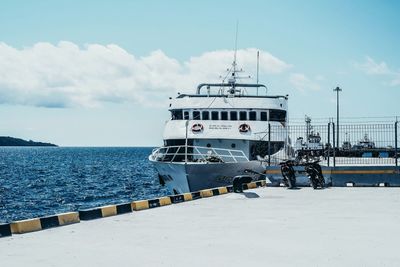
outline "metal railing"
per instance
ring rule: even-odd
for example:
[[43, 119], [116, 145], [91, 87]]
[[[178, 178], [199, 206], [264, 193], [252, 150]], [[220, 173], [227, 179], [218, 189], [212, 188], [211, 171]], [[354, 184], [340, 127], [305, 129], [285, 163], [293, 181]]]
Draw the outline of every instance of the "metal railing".
[[400, 154], [398, 144], [400, 131], [399, 130], [399, 125], [397, 120], [396, 119], [395, 126], [395, 155], [396, 153], [395, 160], [395, 166], [399, 166], [399, 161], [398, 163], [400, 155], [398, 154]]
[[[368, 123], [343, 123], [339, 125], [339, 135], [338, 137], [336, 124], [332, 120], [324, 124], [303, 124], [278, 125], [268, 124], [268, 128], [265, 132], [259, 133], [260, 140], [267, 141], [268, 146], [264, 156], [260, 160], [265, 161], [269, 165], [275, 165], [287, 159], [296, 159], [319, 158], [322, 165], [331, 166], [355, 165], [361, 166], [366, 165], [399, 166], [400, 151], [398, 142], [400, 138], [400, 127], [398, 122]], [[176, 146], [162, 147], [154, 150], [151, 156], [154, 161], [175, 162], [233, 162], [250, 161], [243, 151], [209, 147], [187, 146], [182, 146]], [[278, 141], [284, 141], [284, 149], [276, 147]], [[336, 144], [338, 139], [341, 144]]]
[[[399, 166], [399, 161], [400, 153], [398, 143], [400, 130], [398, 122], [370, 123], [343, 123], [339, 125], [339, 137], [336, 124], [332, 121], [325, 124], [317, 124], [289, 125], [285, 128], [268, 126], [268, 136], [281, 136], [288, 135], [286, 145], [287, 153], [281, 155], [287, 155], [288, 158], [296, 158], [319, 157], [322, 161], [321, 163], [328, 166], [353, 165], [384, 165]], [[339, 139], [339, 144], [336, 143]]]
[[207, 162], [216, 163], [230, 163], [245, 162], [249, 161], [248, 157], [240, 150], [236, 150], [217, 148], [209, 147], [191, 146], [187, 146], [184, 145], [180, 146], [170, 146], [157, 148], [153, 150], [151, 155], [151, 159], [155, 161], [170, 162], [188, 162], [209, 163]]

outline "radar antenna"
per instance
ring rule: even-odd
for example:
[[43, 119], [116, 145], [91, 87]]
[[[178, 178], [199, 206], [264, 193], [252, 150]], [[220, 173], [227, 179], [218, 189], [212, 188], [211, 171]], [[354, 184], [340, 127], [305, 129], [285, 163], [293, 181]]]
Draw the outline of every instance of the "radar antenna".
[[238, 31], [239, 21], [236, 22], [236, 27], [235, 42], [234, 56], [233, 67], [233, 73], [237, 72], [236, 71], [236, 67], [237, 63], [236, 64], [237, 56], [237, 47], [238, 35]]
[[238, 69], [237, 66], [237, 61], [238, 33], [239, 22], [237, 20], [236, 25], [235, 43], [234, 52], [234, 58], [232, 63], [232, 67], [229, 69], [227, 69], [227, 73], [225, 77], [222, 80], [223, 84], [227, 78], [228, 79], [227, 83], [232, 86], [230, 91], [234, 92], [235, 90], [237, 79], [240, 79], [251, 78], [251, 76], [247, 76], [239, 77], [237, 74], [237, 73], [244, 72], [243, 69]]

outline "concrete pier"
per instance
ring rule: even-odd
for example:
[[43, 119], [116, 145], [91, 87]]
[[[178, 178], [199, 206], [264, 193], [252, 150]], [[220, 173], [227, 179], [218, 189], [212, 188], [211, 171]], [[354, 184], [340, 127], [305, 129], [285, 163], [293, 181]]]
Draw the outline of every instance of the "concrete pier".
[[0, 239], [0, 266], [205, 266], [398, 266], [400, 259], [400, 188], [330, 188], [323, 190], [313, 190], [309, 188], [294, 190], [267, 187], [249, 190], [242, 194], [233, 193], [110, 217], [80, 223], [21, 235], [16, 235]]

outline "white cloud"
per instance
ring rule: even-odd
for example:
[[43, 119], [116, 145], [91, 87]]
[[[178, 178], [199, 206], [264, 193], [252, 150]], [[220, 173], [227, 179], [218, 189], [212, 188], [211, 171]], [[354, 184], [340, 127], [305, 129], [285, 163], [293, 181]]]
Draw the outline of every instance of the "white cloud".
[[382, 62], [378, 63], [370, 57], [367, 56], [364, 63], [355, 63], [355, 66], [360, 69], [364, 71], [367, 74], [377, 75], [386, 74], [390, 74], [391, 72], [385, 62]]
[[392, 69], [388, 66], [386, 62], [383, 61], [379, 63], [375, 61], [375, 60], [368, 56], [366, 56], [365, 61], [366, 62], [360, 63], [354, 63], [354, 66], [358, 69], [362, 70], [365, 73], [369, 75], [378, 75], [385, 76], [391, 81], [384, 83], [392, 86], [396, 86], [400, 85], [400, 72], [398, 69], [397, 71]]
[[392, 86], [396, 86], [400, 85], [400, 71], [397, 75], [397, 77], [395, 77], [392, 81], [391, 79], [390, 85]]
[[289, 82], [297, 89], [301, 91], [304, 91], [309, 89], [314, 90], [320, 90], [320, 85], [315, 81], [321, 81], [321, 77], [317, 75], [315, 79], [311, 79], [306, 76], [305, 74], [299, 73], [292, 73], [289, 78]]
[[[21, 49], [14, 48], [4, 43], [0, 43], [0, 103], [5, 103], [51, 107], [85, 106], [89, 107], [99, 105], [103, 102], [123, 102], [127, 101], [144, 104], [164, 103], [165, 99], [178, 91], [187, 92], [193, 92], [195, 87], [199, 83], [220, 81], [219, 77], [230, 65], [233, 58], [233, 51], [223, 50], [207, 52], [183, 62], [173, 58], [169, 57], [160, 50], [154, 51], [144, 57], [137, 57], [115, 44], [106, 45], [90, 44], [82, 48], [73, 43], [63, 41], [55, 45], [48, 43], [38, 43], [32, 46]], [[289, 69], [291, 65], [265, 51], [260, 51], [260, 74], [279, 74]], [[253, 73], [256, 65], [256, 48], [238, 50], [238, 61], [249, 73]]]

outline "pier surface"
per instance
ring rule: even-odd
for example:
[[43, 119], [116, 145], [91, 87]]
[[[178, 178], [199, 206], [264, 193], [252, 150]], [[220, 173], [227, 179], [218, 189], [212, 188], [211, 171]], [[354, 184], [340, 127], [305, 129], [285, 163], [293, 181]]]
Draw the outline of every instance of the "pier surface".
[[267, 187], [247, 191], [243, 194], [229, 194], [116, 216], [81, 223], [47, 230], [0, 239], [0, 258], [1, 266], [197, 266], [397, 266], [400, 262], [400, 188], [331, 188], [323, 190], [313, 190], [309, 188], [294, 190]]

